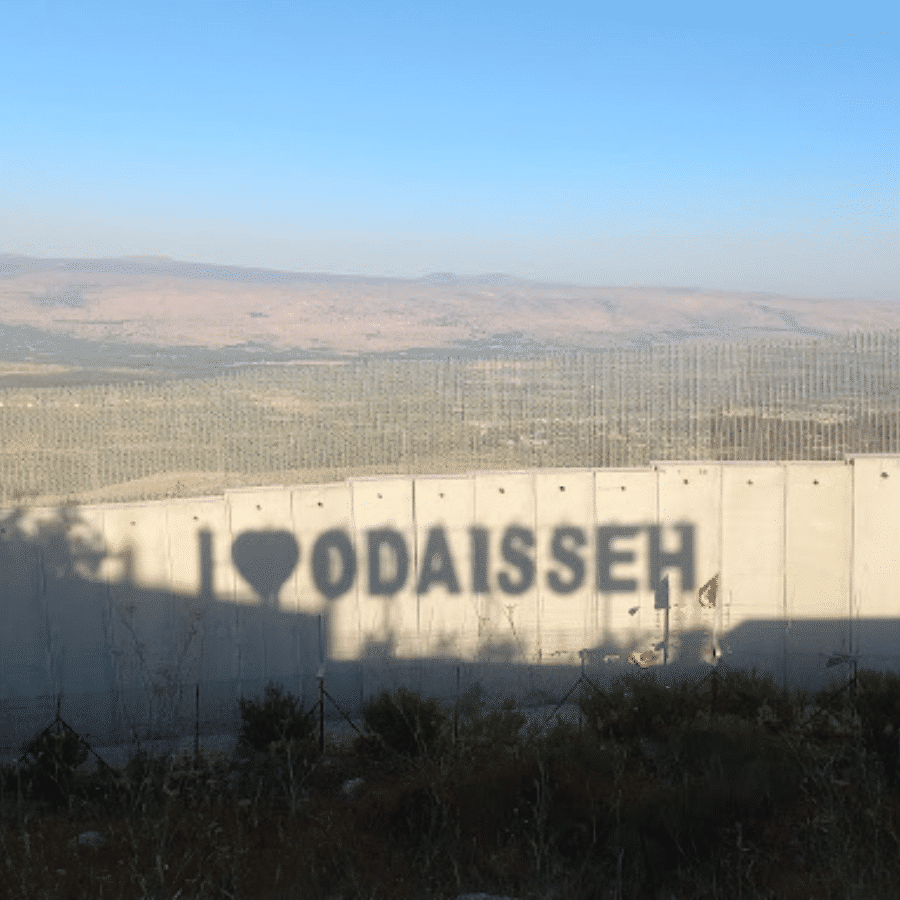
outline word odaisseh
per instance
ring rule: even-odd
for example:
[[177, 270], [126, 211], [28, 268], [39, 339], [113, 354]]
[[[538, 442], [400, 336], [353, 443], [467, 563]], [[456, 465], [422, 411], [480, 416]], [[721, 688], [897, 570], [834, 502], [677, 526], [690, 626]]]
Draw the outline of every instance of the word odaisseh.
[[[648, 532], [648, 585], [651, 590], [658, 589], [663, 569], [680, 568], [682, 588], [690, 590], [694, 587], [694, 525], [678, 524], [673, 527], [680, 533], [680, 548], [674, 552], [661, 549], [661, 527], [657, 525], [603, 526], [596, 527], [596, 590], [606, 593], [633, 592], [638, 589], [635, 579], [613, 578], [612, 567], [616, 564], [634, 563], [635, 555], [632, 550], [613, 550], [613, 541], [620, 538], [633, 538], [643, 530]], [[503, 561], [515, 571], [492, 571], [489, 558], [490, 536], [488, 528], [470, 527], [470, 589], [472, 593], [490, 593], [493, 584], [508, 595], [523, 594], [534, 585], [536, 576], [535, 535], [531, 528], [512, 525], [503, 532], [500, 548]], [[353, 587], [357, 574], [357, 554], [349, 534], [340, 528], [321, 533], [312, 546], [311, 568], [314, 584], [324, 597], [335, 600]], [[379, 528], [366, 531], [368, 567], [368, 593], [374, 596], [390, 596], [405, 588], [410, 572], [410, 554], [403, 533], [392, 528]], [[547, 588], [561, 595], [574, 593], [585, 585], [586, 563], [582, 550], [588, 545], [585, 530], [574, 526], [560, 526], [553, 530], [549, 550], [554, 566], [546, 572]], [[424, 549], [419, 558], [416, 591], [422, 595], [435, 585], [442, 585], [451, 595], [463, 592], [444, 526], [435, 526], [428, 531]], [[384, 566], [385, 556], [392, 561]]]

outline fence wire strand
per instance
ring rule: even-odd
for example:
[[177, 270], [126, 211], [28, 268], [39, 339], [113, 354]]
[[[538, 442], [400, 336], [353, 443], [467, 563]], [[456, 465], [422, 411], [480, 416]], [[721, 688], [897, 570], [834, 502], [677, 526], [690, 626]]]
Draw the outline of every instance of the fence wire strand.
[[0, 390], [0, 505], [123, 502], [220, 494], [229, 487], [333, 482], [355, 475], [447, 474], [488, 469], [643, 467], [655, 460], [839, 460], [849, 453], [900, 453], [900, 330], [799, 340], [680, 345], [556, 353], [530, 358], [402, 360], [360, 359], [331, 363], [248, 367], [219, 377], [168, 382]]

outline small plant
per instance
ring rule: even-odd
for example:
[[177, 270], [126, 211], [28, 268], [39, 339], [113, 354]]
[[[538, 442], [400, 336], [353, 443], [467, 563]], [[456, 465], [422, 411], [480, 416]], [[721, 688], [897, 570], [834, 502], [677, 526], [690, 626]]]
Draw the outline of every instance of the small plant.
[[28, 758], [23, 774], [33, 796], [37, 799], [48, 801], [55, 805], [65, 804], [73, 790], [76, 773], [87, 759], [88, 751], [79, 738], [67, 729], [62, 728], [56, 731], [44, 731], [29, 740], [23, 748], [23, 755]]
[[464, 746], [480, 746], [494, 749], [517, 744], [520, 740], [521, 732], [528, 719], [519, 711], [513, 698], [507, 698], [500, 702], [500, 706], [484, 713], [485, 701], [484, 692], [480, 685], [476, 684], [460, 697], [458, 711], [460, 720], [458, 731], [459, 742]]
[[[796, 691], [793, 698], [777, 685], [771, 675], [754, 671], [726, 670], [715, 673], [718, 680], [716, 706], [716, 712], [721, 715], [734, 715], [746, 721], [754, 720], [767, 705], [776, 722], [787, 725], [793, 718], [796, 711], [805, 705], [805, 698], [802, 692]], [[708, 686], [704, 693], [705, 700], [709, 698], [711, 691]]]
[[[384, 690], [377, 698], [372, 699], [364, 706], [364, 718], [367, 728], [375, 736], [375, 740], [381, 742], [396, 753], [410, 757], [431, 753], [439, 748], [449, 719], [434, 698], [423, 699], [419, 694], [400, 687], [393, 696]], [[375, 742], [364, 737], [358, 746], [362, 749], [375, 749]]]
[[298, 698], [284, 691], [283, 687], [270, 681], [264, 692], [265, 699], [260, 701], [240, 699], [240, 708], [242, 722], [238, 739], [238, 752], [269, 752], [273, 745], [285, 742], [297, 746], [310, 742], [314, 735], [312, 712], [304, 713]]
[[900, 779], [900, 677], [897, 673], [865, 670], [858, 673], [856, 689], [855, 706], [861, 725], [862, 736], [867, 749], [876, 753], [881, 759], [888, 784], [895, 787]]
[[168, 765], [167, 756], [156, 756], [143, 749], [138, 749], [129, 756], [120, 781], [124, 790], [119, 800], [126, 801], [131, 808], [144, 814], [156, 816], [165, 804], [164, 786]]
[[[599, 736], [619, 741], [630, 741], [643, 737], [660, 740], [677, 729], [688, 727], [700, 716], [734, 717], [748, 723], [764, 718], [774, 732], [793, 722], [805, 703], [805, 694], [799, 691], [788, 696], [769, 675], [752, 672], [724, 670], [716, 673], [699, 686], [687, 678], [670, 684], [659, 681], [651, 671], [625, 674], [608, 687], [585, 692], [579, 702], [584, 715]], [[712, 677], [717, 678], [714, 694]]]
[[585, 692], [579, 701], [583, 713], [601, 738], [610, 738], [617, 741], [631, 741], [639, 737], [663, 737], [676, 727], [693, 721], [701, 707], [701, 700], [695, 687], [686, 681], [669, 685], [661, 683], [650, 671], [621, 676], [608, 688]]

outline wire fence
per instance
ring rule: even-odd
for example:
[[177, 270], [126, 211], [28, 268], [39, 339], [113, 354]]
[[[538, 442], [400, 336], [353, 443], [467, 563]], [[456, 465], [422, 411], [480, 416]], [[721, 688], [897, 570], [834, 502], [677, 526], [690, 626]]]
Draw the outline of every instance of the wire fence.
[[353, 360], [342, 363], [258, 366], [210, 379], [0, 391], [0, 504], [28, 506], [72, 502], [121, 502], [220, 494], [230, 487], [334, 482], [356, 475], [447, 474], [484, 469], [641, 467], [653, 460], [841, 460], [846, 453], [900, 453], [900, 330], [807, 340], [760, 340], [748, 343], [672, 345], [554, 354], [528, 359]]
[[[58, 694], [35, 698], [0, 701], [5, 714], [25, 713], [33, 728], [28, 730], [28, 738], [65, 731], [76, 737], [102, 766], [117, 765], [110, 752], [112, 746], [130, 753], [143, 750], [176, 752], [176, 745], [190, 741], [196, 760], [209, 737], [221, 738], [224, 732], [231, 736], [226, 743], [233, 745], [241, 727], [241, 698], [260, 700], [261, 690], [251, 691], [249, 682], [240, 697], [222, 707], [217, 695], [212, 708], [206, 687], [196, 683], [183, 693], [189, 702], [177, 713], [154, 718], [151, 710], [144, 709], [144, 719], [125, 712], [121, 730], [103, 735], [68, 724], [71, 713], [79, 718], [86, 704], [96, 707], [99, 698], [111, 702], [122, 713], [129, 700], [113, 688], [105, 694], [86, 694], [66, 699], [63, 717], [63, 697]], [[326, 711], [343, 719], [359, 737], [374, 736], [362, 712], [354, 719], [326, 688], [324, 675], [317, 678], [317, 700], [311, 705], [300, 696], [300, 711], [312, 724], [319, 752], [326, 751]], [[578, 731], [586, 725], [582, 700], [583, 694], [603, 695], [606, 678], [596, 681], [588, 675], [582, 662], [581, 672], [558, 702], [549, 703], [554, 710], [541, 716], [544, 729], [559, 719], [559, 712], [567, 703], [578, 705]], [[832, 682], [832, 691], [819, 703], [806, 693], [807, 705], [800, 711], [802, 721], [807, 724], [832, 712], [832, 701], [846, 691], [852, 707], [856, 704], [857, 668], [854, 659], [847, 675]], [[714, 718], [717, 712], [718, 687], [725, 674], [714, 666], [692, 682], [694, 690], [700, 692], [708, 681], [711, 687], [709, 713]], [[29, 751], [21, 752], [29, 741], [0, 742], [0, 755], [18, 764], [24, 761]], [[460, 667], [456, 667], [456, 702], [451, 702], [453, 743], [457, 743], [461, 700]], [[673, 676], [664, 666], [640, 671], [640, 677], [654, 677], [664, 684]], [[789, 690], [785, 685], [783, 694], [787, 700]], [[674, 672], [675, 679], [684, 675]], [[201, 715], [201, 693], [204, 698]]]

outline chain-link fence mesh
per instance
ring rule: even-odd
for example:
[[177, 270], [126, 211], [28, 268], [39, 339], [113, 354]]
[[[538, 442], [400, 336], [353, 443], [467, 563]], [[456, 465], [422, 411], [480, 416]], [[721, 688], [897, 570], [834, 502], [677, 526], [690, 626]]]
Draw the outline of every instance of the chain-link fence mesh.
[[220, 494], [229, 487], [333, 482], [355, 475], [445, 474], [469, 471], [550, 467], [636, 467], [654, 460], [838, 460], [848, 453], [898, 453], [900, 444], [900, 330], [878, 333], [857, 333], [823, 339], [663, 346], [550, 355], [529, 359], [353, 360], [344, 363], [259, 366], [212, 379], [0, 391], [0, 504], [5, 506], [134, 501]]

